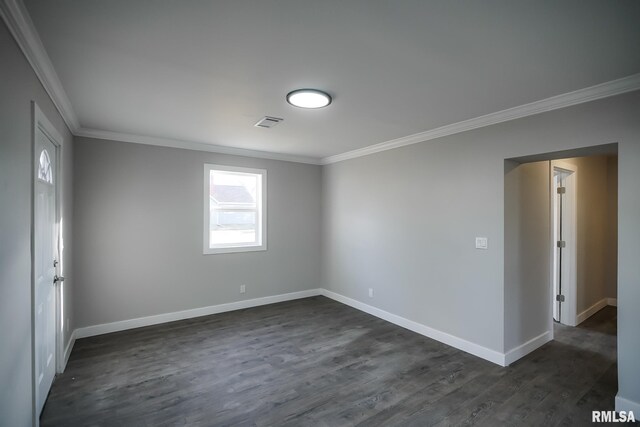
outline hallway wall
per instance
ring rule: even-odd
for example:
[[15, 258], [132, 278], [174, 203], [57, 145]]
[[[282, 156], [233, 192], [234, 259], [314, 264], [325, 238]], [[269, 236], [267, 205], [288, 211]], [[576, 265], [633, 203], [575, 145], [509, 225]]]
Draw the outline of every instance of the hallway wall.
[[[504, 327], [504, 349], [513, 349], [526, 342], [548, 332], [552, 324], [550, 306], [551, 294], [550, 273], [550, 232], [549, 161], [544, 161], [521, 164], [511, 161], [505, 161], [504, 211], [505, 231], [504, 249], [505, 253], [504, 266], [504, 311], [506, 320]], [[550, 333], [539, 341], [545, 342], [551, 339]]]
[[[610, 222], [613, 214], [613, 210], [617, 211], [617, 183], [610, 179], [611, 175], [617, 175], [617, 163], [610, 161], [610, 156], [603, 155], [562, 159], [563, 161], [574, 165], [578, 167], [577, 196], [577, 315], [606, 298], [615, 298], [617, 284], [613, 281], [612, 271], [617, 270], [617, 258], [611, 255], [617, 254], [617, 235]], [[610, 167], [615, 170], [610, 171]]]

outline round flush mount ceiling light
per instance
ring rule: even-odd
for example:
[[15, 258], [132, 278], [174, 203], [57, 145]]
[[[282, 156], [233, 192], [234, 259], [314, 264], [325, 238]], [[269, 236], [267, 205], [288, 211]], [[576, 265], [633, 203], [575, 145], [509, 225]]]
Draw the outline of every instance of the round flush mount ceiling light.
[[325, 107], [332, 103], [332, 99], [330, 95], [322, 91], [314, 89], [298, 89], [300, 90], [295, 90], [287, 94], [286, 98], [288, 103], [299, 108], [312, 109], [316, 109]]

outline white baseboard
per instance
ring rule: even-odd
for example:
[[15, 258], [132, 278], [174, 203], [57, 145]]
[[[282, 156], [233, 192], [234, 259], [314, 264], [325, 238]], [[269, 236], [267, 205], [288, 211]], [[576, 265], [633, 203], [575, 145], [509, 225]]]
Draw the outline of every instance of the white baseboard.
[[607, 301], [607, 305], [617, 307], [617, 298], [606, 298]]
[[[314, 289], [235, 302], [144, 317], [91, 326], [76, 329], [72, 335], [65, 351], [65, 366], [76, 338], [78, 339], [136, 328], [225, 312], [314, 296], [322, 295], [422, 335], [479, 357], [501, 366], [507, 366], [548, 342], [552, 339], [550, 332], [546, 332], [511, 350], [506, 353], [499, 352], [425, 325], [388, 312], [326, 289]], [[580, 322], [606, 305], [610, 299], [604, 299], [580, 314], [579, 318], [584, 317]]]
[[615, 398], [615, 410], [618, 412], [624, 411], [628, 413], [628, 412], [632, 411], [635, 417], [640, 417], [640, 403], [632, 401], [622, 397], [618, 394]]
[[75, 337], [79, 339], [114, 332], [175, 321], [237, 310], [314, 296], [320, 295], [320, 290], [316, 289], [289, 293], [228, 303], [156, 315], [103, 324], [79, 328], [74, 331]]
[[597, 302], [576, 316], [576, 326], [578, 325], [606, 306], [608, 305], [608, 298], [604, 298]]
[[550, 331], [546, 331], [538, 336], [533, 338], [525, 343], [508, 351], [505, 355], [505, 366], [507, 366], [523, 357], [537, 349], [548, 342], [552, 340], [552, 335]]
[[322, 295], [397, 325], [422, 335], [492, 362], [501, 366], [505, 366], [505, 354], [499, 352], [482, 346], [438, 330], [369, 305], [334, 292], [324, 289], [319, 289], [321, 295]]
[[[85, 327], [76, 329], [72, 335], [73, 340], [83, 338], [147, 326], [242, 309], [314, 296], [322, 295], [420, 334], [505, 367], [505, 354], [495, 351], [474, 343], [374, 307], [325, 289], [313, 289], [305, 291], [284, 294], [235, 302], [150, 316]], [[70, 345], [65, 352], [65, 364], [73, 345], [70, 339]]]
[[70, 356], [77, 337], [77, 330], [74, 330], [71, 335], [67, 344], [64, 351], [63, 357], [62, 372], [65, 370]]

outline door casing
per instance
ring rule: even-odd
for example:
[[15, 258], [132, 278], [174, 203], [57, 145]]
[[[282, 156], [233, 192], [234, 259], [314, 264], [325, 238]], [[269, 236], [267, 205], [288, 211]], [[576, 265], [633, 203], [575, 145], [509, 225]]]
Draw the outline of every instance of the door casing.
[[[43, 113], [36, 103], [32, 100], [32, 116], [31, 175], [31, 199], [32, 203], [31, 210], [31, 310], [32, 326], [31, 330], [32, 366], [32, 413], [34, 426], [39, 426], [39, 414], [37, 402], [38, 388], [36, 360], [36, 274], [35, 265], [36, 231], [35, 223], [36, 189], [36, 179], [37, 135], [39, 131], [45, 134], [55, 147], [55, 169], [54, 173], [55, 203], [55, 216], [57, 256], [59, 264], [58, 272], [61, 276], [64, 271], [64, 262], [61, 244], [61, 202], [62, 182], [61, 175], [63, 138]], [[54, 361], [56, 373], [61, 373], [64, 369], [64, 353], [62, 323], [62, 303], [63, 297], [61, 285], [56, 283], [54, 292], [55, 298], [55, 342]]]
[[[554, 171], [559, 170], [570, 174], [567, 182], [566, 205], [569, 211], [563, 216], [568, 226], [565, 235], [570, 237], [566, 240], [566, 246], [563, 250], [563, 262], [568, 272], [563, 278], [562, 285], [565, 302], [562, 307], [562, 323], [571, 326], [576, 326], [577, 322], [577, 219], [578, 167], [573, 164], [559, 160], [555, 160], [550, 162], [550, 193], [551, 201], [550, 205], [551, 225], [551, 290], [552, 300], [550, 301], [551, 313], [553, 313], [553, 306], [556, 302], [554, 284], [556, 272], [555, 267], [556, 236], [554, 232], [555, 212], [554, 208], [557, 201], [557, 196], [554, 184]], [[552, 314], [550, 330], [553, 330], [553, 316]]]

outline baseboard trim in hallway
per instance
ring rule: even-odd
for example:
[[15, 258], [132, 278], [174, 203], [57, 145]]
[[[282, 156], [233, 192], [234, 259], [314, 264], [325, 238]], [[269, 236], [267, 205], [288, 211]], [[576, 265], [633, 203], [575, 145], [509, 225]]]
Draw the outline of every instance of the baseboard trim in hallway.
[[617, 299], [611, 298], [604, 298], [594, 304], [590, 307], [578, 314], [576, 318], [576, 326], [583, 322], [590, 317], [608, 305], [612, 306], [617, 307]]

